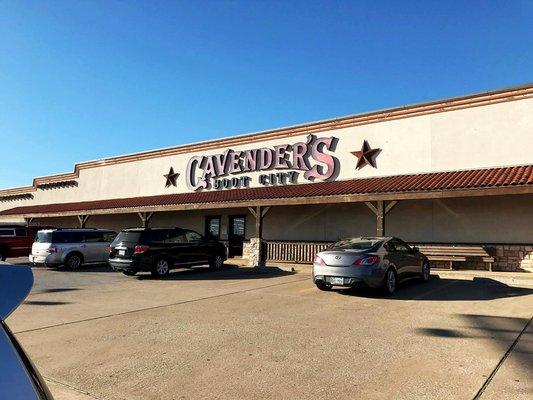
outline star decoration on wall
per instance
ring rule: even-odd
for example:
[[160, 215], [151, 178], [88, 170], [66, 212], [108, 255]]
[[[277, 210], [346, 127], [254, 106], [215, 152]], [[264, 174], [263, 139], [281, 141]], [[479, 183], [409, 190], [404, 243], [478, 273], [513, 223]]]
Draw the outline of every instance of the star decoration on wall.
[[369, 165], [376, 168], [375, 160], [375, 156], [382, 150], [378, 148], [374, 149], [371, 149], [366, 139], [363, 144], [363, 145], [360, 151], [355, 151], [350, 153], [358, 158], [358, 163], [357, 161], [356, 169], [360, 169], [366, 165]]
[[174, 172], [173, 167], [170, 167], [170, 169], [168, 173], [163, 175], [166, 179], [165, 187], [167, 188], [171, 186], [177, 186], [176, 181], [177, 177], [181, 174]]

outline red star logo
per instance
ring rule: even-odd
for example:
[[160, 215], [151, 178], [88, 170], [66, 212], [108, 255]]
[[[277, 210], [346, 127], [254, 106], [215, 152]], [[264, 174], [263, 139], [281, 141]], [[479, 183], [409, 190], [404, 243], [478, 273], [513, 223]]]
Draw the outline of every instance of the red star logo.
[[356, 169], [360, 169], [367, 164], [375, 168], [376, 168], [375, 160], [375, 156], [382, 150], [380, 149], [371, 149], [367, 141], [365, 139], [363, 145], [360, 151], [355, 151], [350, 153], [358, 158], [358, 163], [357, 161]]

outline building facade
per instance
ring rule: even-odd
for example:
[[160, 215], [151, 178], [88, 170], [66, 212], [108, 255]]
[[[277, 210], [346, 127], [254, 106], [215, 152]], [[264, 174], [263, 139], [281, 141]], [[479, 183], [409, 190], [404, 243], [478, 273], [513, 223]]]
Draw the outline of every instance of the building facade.
[[[413, 243], [444, 246], [483, 246], [494, 259], [494, 270], [533, 270], [533, 84], [521, 87], [415, 105], [188, 145], [127, 155], [76, 164], [73, 172], [34, 179], [31, 186], [0, 190], [0, 221], [26, 221], [32, 224], [110, 228], [116, 230], [136, 226], [182, 226], [225, 241], [231, 256], [255, 257], [254, 237], [268, 242], [263, 255], [272, 260], [309, 262], [315, 250], [342, 237], [366, 235], [393, 235]], [[483, 266], [480, 260], [470, 260], [465, 267]]]

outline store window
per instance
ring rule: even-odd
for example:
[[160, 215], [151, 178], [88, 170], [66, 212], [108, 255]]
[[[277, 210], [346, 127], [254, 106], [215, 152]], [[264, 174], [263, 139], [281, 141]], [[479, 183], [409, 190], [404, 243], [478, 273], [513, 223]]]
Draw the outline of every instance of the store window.
[[220, 226], [221, 220], [220, 216], [208, 216], [210, 217], [206, 217], [206, 223], [205, 236], [210, 239], [220, 240]]

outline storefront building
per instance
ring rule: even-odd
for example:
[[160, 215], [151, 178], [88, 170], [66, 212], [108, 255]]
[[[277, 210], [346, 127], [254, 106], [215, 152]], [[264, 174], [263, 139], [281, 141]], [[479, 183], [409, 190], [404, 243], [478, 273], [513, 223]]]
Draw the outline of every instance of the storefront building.
[[[483, 267], [488, 263], [496, 270], [533, 271], [533, 84], [515, 88], [374, 112], [257, 133], [80, 163], [69, 173], [35, 178], [31, 186], [0, 190], [0, 222], [17, 221], [62, 227], [80, 226], [119, 229], [137, 226], [178, 226], [191, 229], [227, 242], [229, 257], [246, 257], [255, 266], [263, 256], [274, 262], [310, 262], [315, 251], [340, 238], [351, 236], [397, 236], [409, 242], [436, 247], [482, 247], [487, 253], [487, 259], [458, 256], [452, 260], [435, 257], [434, 264], [444, 261], [458, 267]], [[259, 250], [261, 240], [267, 241], [261, 255]]]

